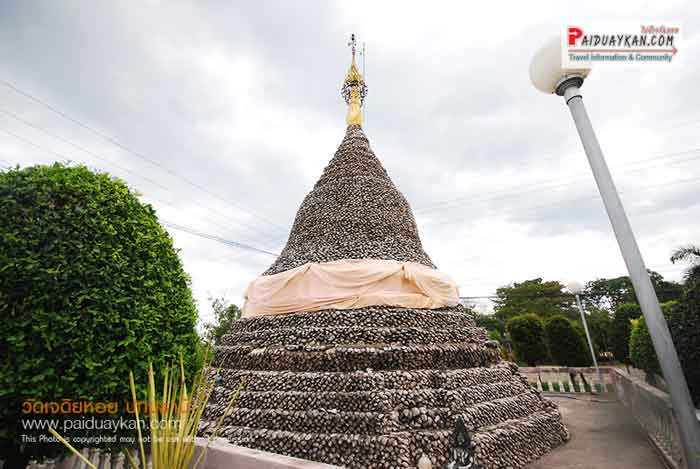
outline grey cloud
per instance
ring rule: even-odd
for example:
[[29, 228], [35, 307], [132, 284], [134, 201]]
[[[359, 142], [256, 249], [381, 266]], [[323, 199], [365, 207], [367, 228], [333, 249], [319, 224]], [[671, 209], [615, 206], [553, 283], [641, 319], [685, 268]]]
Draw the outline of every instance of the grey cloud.
[[[206, 227], [217, 235], [270, 248], [281, 248], [300, 202], [340, 143], [344, 128], [344, 106], [338, 92], [349, 58], [342, 2], [211, 2], [149, 3], [8, 1], [0, 3], [0, 77], [30, 91], [235, 205], [274, 221], [278, 228], [243, 214], [162, 170], [104, 142], [0, 85], [3, 106], [91, 149], [169, 187], [166, 192], [133, 175], [123, 175], [129, 184], [150, 196], [169, 200], [180, 209], [175, 221], [189, 226]], [[567, 175], [565, 155], [582, 151], [567, 110], [560, 98], [541, 96], [530, 85], [526, 73], [530, 52], [548, 29], [559, 27], [558, 18], [533, 8], [537, 20], [506, 43], [481, 44], [477, 38], [465, 43], [464, 50], [454, 50], [436, 34], [409, 39], [416, 47], [403, 56], [373, 43], [369, 30], [367, 133], [377, 154], [414, 207], [426, 207], [459, 197], [467, 201], [417, 215], [426, 246], [440, 248], [448, 239], [463, 258], [479, 248], [466, 245], [452, 233], [479, 230], [482, 222], [499, 218], [523, 227], [530, 238], [544, 239], [584, 230], [608, 234], [610, 229], [598, 199], [579, 200], [597, 193], [591, 177], [560, 191], [523, 192], [521, 188], [553, 173]], [[685, 67], [666, 72], [643, 71], [633, 76], [628, 70], [600, 69], [585, 86], [586, 100], [597, 128], [614, 132], [602, 142], [614, 141], [616, 125], [627, 124], [645, 136], [664, 125], [695, 119], [700, 97], [685, 84], [697, 82], [700, 70], [688, 55]], [[235, 72], [212, 84], [180, 56], [173, 61], [162, 52], [169, 47], [190, 49], [194, 57], [214, 50], [231, 59], [250, 57], [259, 65], [251, 85], [256, 109], [234, 111], [211, 90], [239, 83]], [[640, 206], [624, 195], [636, 227], [645, 236], [662, 236], [665, 222], [683, 228], [689, 237], [698, 230], [693, 218], [669, 219], [672, 213], [696, 211], [693, 184], [660, 189], [652, 204]], [[187, 258], [230, 264], [240, 277], [264, 270], [263, 261], [202, 239], [198, 244], [176, 235], [187, 248]], [[689, 32], [685, 42], [697, 52], [697, 6], [670, 8], [666, 17], [685, 17]], [[243, 140], [237, 135], [266, 108], [273, 108], [265, 135]], [[659, 134], [660, 146], [671, 143], [675, 149], [696, 146], [691, 125], [682, 136], [678, 128]], [[309, 128], [325, 144], [303, 149], [285, 129]], [[624, 187], [634, 192], [657, 180], [653, 171]], [[191, 272], [200, 292], [212, 278], [204, 271]], [[215, 137], [201, 133], [202, 125], [232, 126]], [[514, 196], [478, 202], [509, 186], [517, 190]], [[588, 17], [605, 14], [604, 7], [579, 6]], [[493, 187], [461, 185], [460, 180], [494, 181]], [[690, 176], [698, 166], [696, 162], [683, 167]], [[38, 139], [15, 122], [12, 128]], [[69, 150], [76, 161], [86, 157], [77, 151]], [[481, 21], [478, 7], [469, 21]], [[323, 161], [314, 171], [306, 162]], [[506, 271], [500, 283], [510, 282]], [[0, 127], [11, 125], [3, 117]], [[525, 250], [528, 239], [519, 240]], [[463, 35], [471, 34], [466, 23]]]

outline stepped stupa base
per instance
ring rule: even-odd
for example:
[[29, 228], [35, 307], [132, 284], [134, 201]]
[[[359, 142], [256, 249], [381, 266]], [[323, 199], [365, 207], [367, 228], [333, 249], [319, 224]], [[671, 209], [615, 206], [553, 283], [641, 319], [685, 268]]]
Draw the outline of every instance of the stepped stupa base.
[[[352, 36], [352, 62], [343, 83], [342, 94], [348, 106], [346, 136], [298, 210], [285, 247], [270, 267], [246, 289], [245, 319], [236, 321], [217, 349], [214, 366], [220, 367], [220, 385], [208, 406], [200, 431], [205, 434], [213, 428], [243, 376], [249, 381], [232, 413], [225, 418], [221, 434], [234, 444], [352, 468], [415, 468], [423, 454], [431, 458], [434, 468], [476, 468], [473, 461], [488, 469], [521, 467], [569, 439], [556, 406], [541, 397], [519, 374], [515, 365], [501, 361], [497, 343], [488, 340], [485, 330], [476, 326], [459, 302], [458, 286], [437, 269], [423, 248], [412, 209], [372, 150], [362, 127], [361, 107], [368, 89], [355, 61], [355, 40]], [[384, 275], [376, 275], [382, 262], [409, 264], [399, 272], [387, 268]], [[362, 308], [358, 305], [399, 305], [407, 307], [377, 306]]]
[[353, 310], [331, 310], [238, 320], [217, 350], [215, 366], [220, 366], [221, 383], [205, 413], [201, 433], [208, 433], [242, 376], [249, 382], [219, 433], [233, 444], [353, 468], [413, 468], [425, 453], [437, 468], [447, 465], [453, 448], [453, 435], [457, 420], [463, 421], [472, 439], [472, 451], [475, 461], [487, 469], [521, 467], [569, 439], [556, 406], [539, 395], [518, 372], [516, 364], [500, 361], [497, 344], [487, 339], [484, 329], [478, 328], [461, 306], [435, 310], [420, 310], [375, 307]]

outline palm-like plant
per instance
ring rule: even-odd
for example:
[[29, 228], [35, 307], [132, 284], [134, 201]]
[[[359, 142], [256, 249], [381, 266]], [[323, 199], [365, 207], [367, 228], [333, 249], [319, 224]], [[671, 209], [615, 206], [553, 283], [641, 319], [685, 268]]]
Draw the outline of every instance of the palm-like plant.
[[689, 267], [684, 274], [684, 279], [686, 283], [700, 281], [700, 246], [690, 244], [692, 245], [682, 246], [673, 251], [670, 260], [674, 264], [678, 261], [684, 261], [689, 263]]
[[[127, 449], [122, 450], [131, 469], [178, 469], [197, 468], [210, 444], [216, 437], [224, 419], [228, 416], [238, 397], [247, 383], [244, 377], [231, 397], [223, 413], [219, 418], [213, 431], [200, 451], [198, 457], [194, 459], [196, 447], [195, 440], [201, 417], [216, 386], [216, 375], [210, 367], [204, 367], [194, 379], [189, 393], [185, 380], [185, 372], [182, 356], [178, 367], [174, 366], [166, 368], [161, 393], [156, 386], [154, 368], [149, 364], [146, 401], [141, 403], [145, 406], [150, 432], [150, 452], [145, 449], [136, 389], [133, 373], [128, 374], [139, 444], [137, 460]], [[86, 458], [54, 429], [49, 427], [49, 432], [68, 448], [89, 468], [96, 469], [95, 465]]]

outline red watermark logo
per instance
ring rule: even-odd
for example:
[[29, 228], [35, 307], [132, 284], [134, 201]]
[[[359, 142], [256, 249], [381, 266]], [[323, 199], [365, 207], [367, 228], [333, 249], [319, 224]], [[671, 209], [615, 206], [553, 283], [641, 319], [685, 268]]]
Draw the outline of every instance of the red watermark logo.
[[661, 63], [671, 63], [679, 52], [681, 27], [676, 24], [642, 24], [634, 24], [596, 26], [567, 25], [562, 35], [562, 63], [565, 68], [588, 68], [594, 63]]
[[574, 46], [577, 39], [581, 38], [583, 35], [583, 31], [581, 28], [577, 27], [568, 27], [568, 45], [570, 46]]

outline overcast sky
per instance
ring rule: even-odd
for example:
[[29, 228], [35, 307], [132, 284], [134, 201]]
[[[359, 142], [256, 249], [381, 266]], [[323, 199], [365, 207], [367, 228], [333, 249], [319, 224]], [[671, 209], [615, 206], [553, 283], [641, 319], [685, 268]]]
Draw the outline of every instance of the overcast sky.
[[[0, 1], [0, 166], [26, 165], [69, 159], [121, 177], [155, 207], [161, 219], [219, 237], [278, 253], [282, 248], [298, 206], [336, 150], [345, 132], [345, 105], [338, 93], [351, 56], [346, 44], [352, 31], [367, 45], [366, 78], [369, 87], [364, 128], [378, 157], [415, 210], [424, 246], [440, 269], [454, 277], [463, 296], [491, 295], [498, 286], [535, 277], [568, 282], [622, 275], [626, 271], [568, 111], [561, 98], [539, 94], [530, 84], [527, 69], [532, 52], [565, 24], [620, 20], [649, 23], [677, 20], [683, 24], [682, 64], [663, 68], [598, 67], [583, 86], [584, 98], [636, 233], [647, 265], [670, 279], [680, 279], [682, 269], [669, 263], [670, 251], [681, 244], [700, 241], [700, 92], [700, 2], [561, 2], [420, 2], [207, 2], [19, 1]], [[192, 280], [193, 291], [204, 319], [211, 317], [208, 296], [223, 296], [241, 305], [244, 287], [274, 261], [271, 256], [238, 249], [169, 228]], [[54, 112], [17, 90], [51, 104]]]

